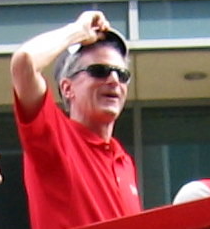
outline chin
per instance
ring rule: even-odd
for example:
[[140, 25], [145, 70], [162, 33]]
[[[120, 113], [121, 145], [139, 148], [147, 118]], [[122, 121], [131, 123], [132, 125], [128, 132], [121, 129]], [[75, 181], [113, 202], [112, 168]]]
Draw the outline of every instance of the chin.
[[103, 112], [103, 117], [110, 122], [113, 121], [115, 121], [118, 117], [120, 113], [119, 109], [113, 108], [106, 108], [102, 110]]

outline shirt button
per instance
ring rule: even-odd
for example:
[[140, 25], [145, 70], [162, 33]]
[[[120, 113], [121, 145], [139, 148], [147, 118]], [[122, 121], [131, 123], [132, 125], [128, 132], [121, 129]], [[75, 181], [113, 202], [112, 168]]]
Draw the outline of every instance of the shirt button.
[[117, 182], [120, 183], [120, 179], [121, 181], [120, 177], [117, 177]]
[[109, 150], [110, 149], [110, 145], [106, 144], [104, 147], [105, 150]]

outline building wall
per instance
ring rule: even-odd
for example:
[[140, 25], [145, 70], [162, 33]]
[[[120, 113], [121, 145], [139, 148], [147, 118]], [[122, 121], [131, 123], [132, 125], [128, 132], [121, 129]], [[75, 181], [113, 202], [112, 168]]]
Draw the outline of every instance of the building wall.
[[[145, 209], [170, 203], [179, 187], [189, 180], [210, 175], [210, 171], [208, 162], [210, 151], [208, 126], [209, 122], [209, 99], [210, 95], [209, 84], [210, 69], [209, 64], [209, 31], [210, 17], [209, 10], [210, 0], [144, 1], [58, 1], [41, 1], [36, 0], [30, 1], [0, 1], [0, 117], [0, 153], [2, 157], [0, 161], [5, 180], [0, 189], [0, 205], [4, 210], [4, 217], [0, 219], [0, 228], [10, 229], [15, 228], [28, 228], [28, 216], [25, 192], [22, 180], [22, 153], [12, 111], [12, 91], [9, 67], [11, 55], [21, 43], [38, 33], [53, 29], [75, 20], [80, 12], [89, 9], [98, 9], [103, 10], [112, 24], [126, 36], [131, 52], [130, 68], [132, 76], [126, 108], [116, 125], [115, 135], [123, 141], [129, 153], [133, 155], [137, 163], [140, 187], [140, 193], [143, 197]], [[185, 80], [184, 75], [190, 72], [203, 72], [207, 74], [207, 78], [200, 80]], [[52, 76], [49, 79], [56, 95], [56, 101], [60, 102]], [[50, 77], [54, 73], [52, 64], [44, 73]], [[12, 224], [10, 218], [11, 213], [16, 223]]]

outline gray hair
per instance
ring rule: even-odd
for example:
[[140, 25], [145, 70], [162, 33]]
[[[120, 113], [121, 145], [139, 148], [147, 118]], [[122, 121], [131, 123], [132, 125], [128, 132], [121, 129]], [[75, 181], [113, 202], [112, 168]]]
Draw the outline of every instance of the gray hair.
[[60, 80], [65, 77], [70, 78], [74, 72], [76, 72], [79, 67], [79, 60], [81, 56], [81, 54], [80, 52], [73, 54], [75, 55], [70, 55], [68, 51], [66, 49], [65, 52], [61, 54], [56, 63], [55, 71], [54, 76], [55, 76], [55, 80], [57, 84], [59, 94], [62, 100], [65, 111], [69, 114], [70, 112], [69, 107], [70, 109], [70, 101], [63, 96], [61, 91], [60, 88]]

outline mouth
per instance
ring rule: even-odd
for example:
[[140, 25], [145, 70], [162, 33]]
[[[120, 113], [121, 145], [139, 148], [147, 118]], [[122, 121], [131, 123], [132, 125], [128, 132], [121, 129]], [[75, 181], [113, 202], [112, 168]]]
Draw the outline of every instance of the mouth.
[[124, 102], [122, 97], [121, 94], [113, 91], [107, 91], [102, 93], [101, 93], [100, 97], [101, 99], [99, 100], [102, 107], [107, 111], [112, 113], [116, 115], [117, 114], [119, 113], [123, 105], [123, 101]]
[[107, 98], [114, 99], [119, 99], [120, 96], [118, 96], [120, 95], [115, 92], [105, 92], [107, 93], [103, 93], [102, 96]]

